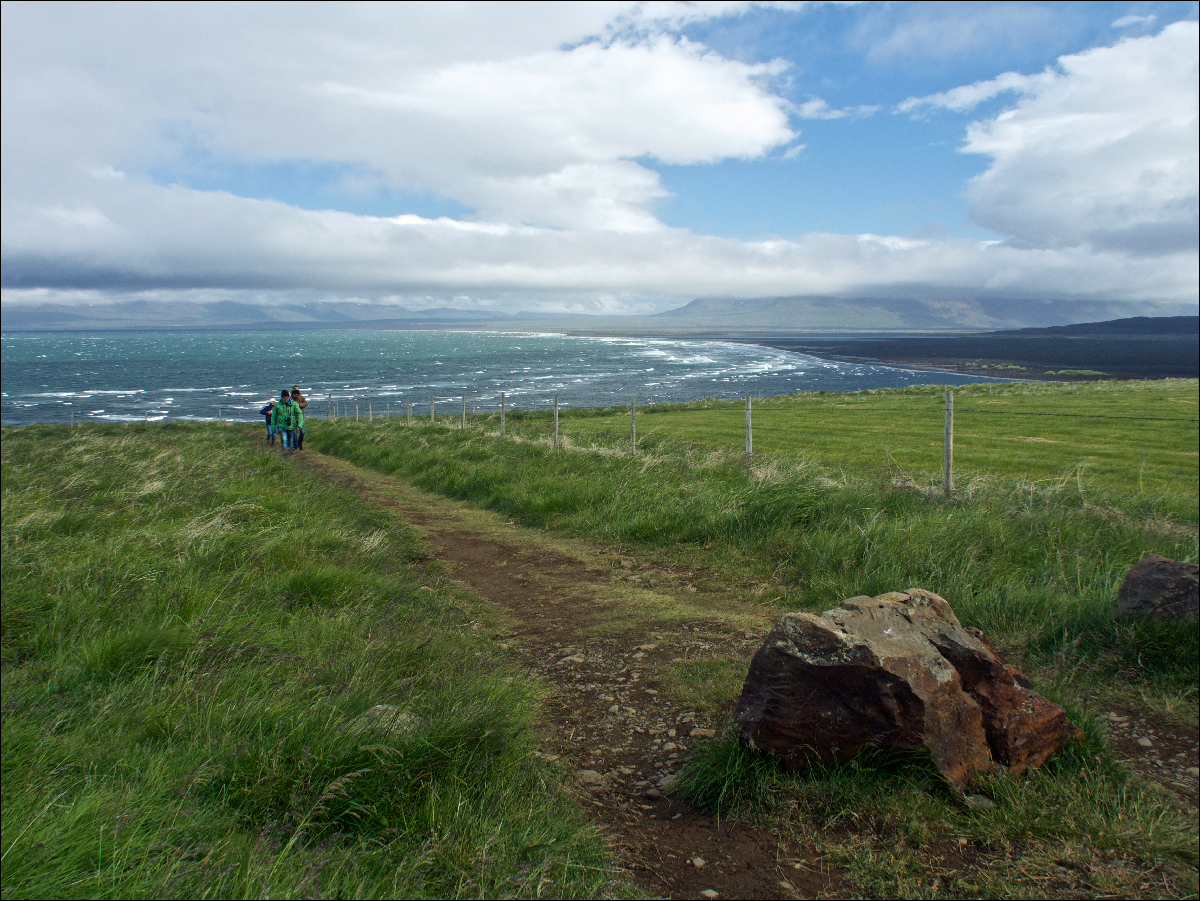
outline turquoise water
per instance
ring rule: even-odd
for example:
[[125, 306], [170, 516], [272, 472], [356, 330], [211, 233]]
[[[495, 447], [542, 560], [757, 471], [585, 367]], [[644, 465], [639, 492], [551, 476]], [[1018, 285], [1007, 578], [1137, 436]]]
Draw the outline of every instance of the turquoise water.
[[553, 334], [474, 332], [323, 330], [316, 331], [7, 333], [0, 336], [3, 377], [0, 420], [11, 427], [36, 422], [225, 419], [256, 422], [260, 407], [283, 388], [299, 384], [311, 401], [310, 414], [324, 417], [331, 403], [378, 414], [390, 408], [393, 416], [413, 402], [414, 412], [428, 414], [431, 395], [441, 413], [461, 410], [461, 394], [467, 394], [468, 410], [495, 409], [503, 390], [509, 407], [547, 409], [558, 395], [561, 407], [627, 404], [633, 394], [641, 404], [699, 399], [778, 395], [798, 391], [839, 391], [920, 384], [960, 384], [980, 377], [835, 362], [754, 345], [704, 340], [575, 337]]

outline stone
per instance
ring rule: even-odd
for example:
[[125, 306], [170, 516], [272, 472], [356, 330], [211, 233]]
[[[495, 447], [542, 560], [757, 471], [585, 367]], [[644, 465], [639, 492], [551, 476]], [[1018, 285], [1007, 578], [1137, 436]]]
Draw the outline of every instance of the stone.
[[1154, 554], [1148, 554], [1128, 571], [1119, 591], [1114, 607], [1114, 616], [1123, 619], [1146, 619], [1164, 621], [1195, 622], [1200, 616], [1200, 567], [1196, 564], [1177, 561]]
[[994, 809], [996, 803], [989, 797], [982, 794], [968, 794], [963, 797], [963, 803], [968, 809], [976, 811], [985, 811]]
[[576, 778], [579, 783], [593, 790], [601, 789], [607, 785], [607, 779], [601, 774], [595, 770], [589, 769], [577, 771]]
[[702, 728], [695, 728], [690, 731], [690, 736], [694, 738], [707, 738], [709, 739], [714, 738], [716, 733], [714, 729]]
[[691, 861], [694, 867], [698, 868], [702, 868], [706, 865], [706, 861], [702, 858], [696, 855]]
[[1015, 773], [1041, 765], [1064, 744], [1082, 738], [1082, 732], [1068, 720], [1064, 709], [1034, 692], [1026, 676], [1003, 663], [980, 631], [963, 627], [946, 600], [931, 592], [916, 588], [874, 597], [854, 597], [819, 616], [807, 613], [786, 614], [778, 620], [753, 659], [735, 711], [735, 722], [747, 744], [780, 758], [790, 768], [797, 771], [817, 763], [850, 761], [865, 749], [928, 754], [938, 771], [957, 789], [977, 774], [988, 774], [1002, 767]]
[[648, 788], [643, 793], [644, 797], [651, 799], [657, 799], [661, 797], [661, 791], [656, 788]]
[[711, 889], [706, 889], [698, 893], [703, 897], [710, 900], [715, 899], [719, 897], [719, 892]]
[[349, 734], [358, 734], [366, 731], [377, 730], [397, 735], [401, 735], [413, 731], [419, 724], [419, 720], [414, 715], [395, 705], [376, 705], [355, 718], [350, 724], [348, 730]]
[[1142, 737], [1137, 739], [1137, 744], [1142, 747], [1148, 748], [1152, 747], [1153, 743], [1149, 738]]

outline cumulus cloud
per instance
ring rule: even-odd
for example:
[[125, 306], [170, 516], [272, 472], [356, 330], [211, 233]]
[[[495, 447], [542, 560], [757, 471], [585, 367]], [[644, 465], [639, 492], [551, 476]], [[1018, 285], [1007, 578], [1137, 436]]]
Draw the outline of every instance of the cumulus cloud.
[[983, 225], [1013, 237], [1020, 247], [1057, 248], [1085, 245], [1133, 254], [1195, 253], [1200, 233], [1200, 129], [1198, 125], [1198, 30], [1196, 22], [1178, 22], [1154, 36], [1121, 40], [1118, 44], [1060, 58], [1058, 70], [1026, 78], [1012, 74], [970, 88], [987, 95], [1001, 82], [1022, 95], [1015, 107], [969, 127], [964, 151], [989, 156], [992, 164], [969, 188], [973, 217]]
[[[951, 292], [1016, 296], [1195, 300], [1197, 271], [1194, 245], [1171, 264], [1135, 252], [1150, 234], [1179, 239], [1178, 226], [1195, 207], [1195, 56], [1183, 58], [1173, 31], [1064, 59], [1058, 70], [967, 86], [919, 108], [969, 109], [983, 96], [1011, 90], [1019, 99], [1014, 111], [971, 127], [966, 150], [991, 156], [991, 169], [971, 187], [977, 219], [1017, 239], [1005, 243], [818, 234], [792, 240], [736, 241], [666, 227], [654, 213], [666, 190], [647, 160], [686, 165], [762, 157], [787, 145], [786, 159], [804, 149], [788, 118], [866, 116], [869, 106], [834, 109], [816, 96], [795, 110], [773, 88], [785, 65], [739, 63], [669, 31], [688, 17], [737, 14], [746, 4], [614, 4], [517, 6], [440, 4], [272, 7], [3, 5], [1, 232], [5, 299], [37, 290], [71, 292], [330, 292], [378, 298], [417, 296], [482, 305], [518, 295], [530, 306], [608, 309], [669, 305], [698, 295], [885, 294], [896, 296]], [[351, 167], [369, 182], [453, 198], [474, 212], [462, 218], [358, 215], [187, 187], [175, 177], [194, 156], [247, 165], [293, 161]]]

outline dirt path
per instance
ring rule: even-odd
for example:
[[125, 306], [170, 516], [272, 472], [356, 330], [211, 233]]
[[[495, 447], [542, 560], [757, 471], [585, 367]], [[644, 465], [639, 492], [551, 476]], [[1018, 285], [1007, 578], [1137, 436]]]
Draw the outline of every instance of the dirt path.
[[501, 645], [521, 652], [533, 674], [551, 689], [544, 705], [547, 740], [542, 754], [563, 764], [576, 780], [583, 804], [623, 864], [649, 895], [671, 898], [775, 898], [836, 896], [841, 882], [812, 848], [791, 847], [766, 831], [710, 818], [664, 792], [697, 742], [712, 736], [718, 724], [671, 701], [661, 677], [666, 668], [685, 661], [735, 653], [749, 659], [769, 625], [763, 614], [735, 601], [725, 615], [707, 607], [691, 582], [692, 573], [516, 527], [491, 514], [418, 492], [405, 483], [308, 451], [302, 462], [374, 504], [396, 512], [422, 533], [456, 580], [500, 611], [512, 624]]

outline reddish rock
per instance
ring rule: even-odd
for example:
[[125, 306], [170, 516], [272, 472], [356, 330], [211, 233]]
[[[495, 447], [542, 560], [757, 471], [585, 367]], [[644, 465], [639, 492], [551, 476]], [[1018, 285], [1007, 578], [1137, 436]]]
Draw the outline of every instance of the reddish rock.
[[1177, 561], [1150, 553], [1129, 570], [1119, 591], [1114, 610], [1115, 617], [1173, 621], [1196, 621], [1200, 608], [1200, 568], [1195, 564]]
[[1082, 735], [1067, 719], [1064, 710], [1033, 691], [1024, 675], [1003, 664], [979, 632], [962, 627], [945, 599], [920, 589], [851, 599], [819, 616], [799, 612], [781, 617], [753, 659], [734, 718], [749, 744], [780, 757], [793, 770], [815, 763], [850, 760], [867, 746], [902, 752], [926, 752], [949, 782], [959, 787], [974, 774], [991, 772], [997, 763], [1016, 771], [1042, 764], [1058, 747]]

